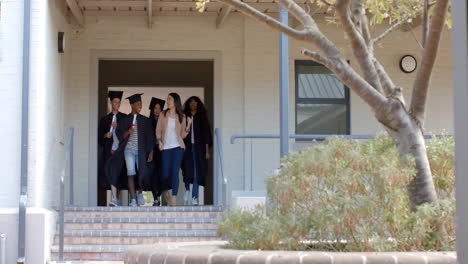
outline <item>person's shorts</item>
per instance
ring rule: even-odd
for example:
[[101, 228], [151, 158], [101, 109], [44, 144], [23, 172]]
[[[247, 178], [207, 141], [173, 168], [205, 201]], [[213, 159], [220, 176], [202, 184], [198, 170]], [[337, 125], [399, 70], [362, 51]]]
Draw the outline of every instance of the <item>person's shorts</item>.
[[127, 148], [126, 148], [124, 152], [125, 161], [127, 169], [127, 175], [130, 176], [134, 176], [136, 175], [136, 171], [138, 168], [138, 150]]

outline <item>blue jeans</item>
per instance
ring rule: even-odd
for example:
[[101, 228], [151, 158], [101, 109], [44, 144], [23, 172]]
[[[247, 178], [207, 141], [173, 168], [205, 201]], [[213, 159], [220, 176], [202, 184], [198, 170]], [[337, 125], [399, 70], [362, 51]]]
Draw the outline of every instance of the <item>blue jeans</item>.
[[[197, 165], [197, 160], [195, 150], [195, 144], [192, 144], [192, 151], [193, 167], [194, 167], [193, 170], [194, 173], [193, 178], [192, 197], [193, 198], [198, 198], [199, 194], [199, 187], [197, 175], [197, 166], [201, 166], [198, 164]], [[190, 183], [185, 183], [185, 186], [186, 190], [190, 191]]]
[[[172, 195], [177, 196], [179, 184], [179, 169], [181, 168], [181, 164], [183, 157], [184, 149], [177, 147], [171, 149], [163, 150], [161, 154], [161, 179], [163, 184], [166, 188], [164, 189], [172, 189]], [[172, 184], [169, 187], [169, 181]]]
[[135, 176], [136, 174], [136, 169], [140, 168], [139, 167], [138, 162], [139, 155], [138, 154], [138, 150], [127, 148], [124, 150], [125, 164], [126, 162], [127, 171], [127, 175], [130, 176]]

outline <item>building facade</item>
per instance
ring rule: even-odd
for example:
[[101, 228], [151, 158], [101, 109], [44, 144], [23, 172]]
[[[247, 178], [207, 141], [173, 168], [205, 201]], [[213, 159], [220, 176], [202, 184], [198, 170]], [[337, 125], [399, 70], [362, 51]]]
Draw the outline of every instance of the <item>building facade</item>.
[[[212, 128], [218, 128], [221, 132], [224, 172], [228, 180], [228, 194], [234, 190], [265, 190], [263, 181], [279, 164], [279, 139], [251, 139], [231, 141], [231, 136], [238, 134], [279, 134], [279, 46], [278, 33], [232, 10], [225, 18], [222, 6], [214, 5], [201, 14], [195, 10], [195, 3], [158, 2], [153, 8], [154, 12], [148, 16], [147, 1], [117, 1], [101, 6], [94, 1], [33, 0], [31, 12], [30, 98], [29, 113], [28, 212], [27, 232], [40, 227], [45, 232], [28, 238], [27, 254], [42, 261], [47, 259], [56, 216], [53, 208], [59, 203], [59, 182], [64, 163], [65, 144], [70, 126], [75, 128], [74, 149], [74, 204], [81, 206], [94, 206], [98, 204], [97, 176], [97, 126], [99, 119], [106, 111], [106, 89], [118, 87], [141, 89], [176, 89], [203, 88], [203, 95], [209, 111]], [[365, 103], [341, 84], [322, 66], [310, 63], [300, 52], [300, 48], [308, 44], [289, 39], [289, 133], [294, 134], [333, 134], [370, 135], [383, 131]], [[0, 156], [4, 168], [0, 190], [0, 233], [7, 233], [8, 260], [15, 259], [17, 230], [16, 226], [20, 184], [21, 111], [22, 27], [23, 1], [3, 0], [0, 17], [0, 78], [2, 82], [0, 93], [4, 108], [0, 115], [0, 120], [9, 120], [0, 124], [4, 141]], [[429, 134], [453, 133], [452, 93], [451, 30], [445, 30], [432, 80], [428, 103], [426, 130]], [[422, 27], [415, 25], [413, 30], [397, 30], [376, 47], [376, 54], [396, 84], [402, 87], [407, 100], [411, 94], [411, 86], [416, 74], [402, 72], [399, 64], [403, 55], [412, 55], [419, 61], [421, 50], [417, 41]], [[317, 21], [322, 31], [337, 44], [353, 66], [355, 60], [342, 31], [338, 26], [326, 23], [324, 14], [317, 14]], [[207, 203], [213, 202], [215, 190], [220, 191], [220, 186], [212, 172], [211, 185], [204, 191]], [[64, 54], [57, 51], [57, 32], [65, 32], [66, 48]], [[307, 146], [311, 142], [290, 140], [292, 151]], [[72, 7], [68, 8], [65, 2], [76, 2], [80, 8], [78, 17]], [[375, 27], [375, 35], [385, 29], [383, 25]], [[272, 8], [266, 3], [253, 3], [260, 7]], [[276, 9], [269, 9], [272, 16], [278, 15]], [[213, 168], [217, 156], [214, 150]], [[129, 75], [124, 79], [122, 72]]]

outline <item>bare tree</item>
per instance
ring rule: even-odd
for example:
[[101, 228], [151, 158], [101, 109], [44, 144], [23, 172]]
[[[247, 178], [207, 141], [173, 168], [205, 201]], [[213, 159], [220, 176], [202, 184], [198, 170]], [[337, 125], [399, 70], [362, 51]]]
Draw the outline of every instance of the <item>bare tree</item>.
[[[429, 85], [443, 29], [446, 22], [449, 5], [449, 0], [436, 0], [433, 4], [427, 0], [404, 0], [396, 1], [378, 0], [374, 1], [354, 0], [322, 0], [314, 3], [333, 10], [343, 30], [347, 37], [358, 65], [362, 73], [358, 73], [348, 64], [346, 59], [340, 52], [336, 45], [323, 34], [312, 16], [293, 0], [276, 0], [277, 4], [284, 8], [302, 24], [303, 29], [296, 29], [291, 27], [239, 0], [216, 0], [269, 27], [298, 40], [313, 44], [315, 51], [303, 48], [301, 52], [312, 60], [325, 66], [336, 74], [337, 78], [345, 84], [369, 105], [375, 116], [395, 142], [401, 156], [411, 155], [415, 159], [416, 175], [407, 188], [412, 208], [425, 203], [437, 203], [437, 197], [427, 155], [423, 130]], [[374, 55], [374, 45], [400, 26], [421, 15], [423, 16], [422, 59], [415, 78], [410, 105], [406, 105], [402, 92], [402, 88], [394, 84], [382, 65]], [[375, 37], [371, 34], [369, 29], [371, 25], [382, 23], [382, 21], [389, 21], [391, 26], [380, 35]], [[203, 9], [208, 0], [201, 0], [198, 7]]]

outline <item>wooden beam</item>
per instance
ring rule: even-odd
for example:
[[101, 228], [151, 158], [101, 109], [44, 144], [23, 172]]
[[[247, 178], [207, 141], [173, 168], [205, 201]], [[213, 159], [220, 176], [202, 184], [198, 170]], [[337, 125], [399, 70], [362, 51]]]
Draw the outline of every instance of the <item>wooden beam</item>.
[[216, 19], [216, 28], [219, 29], [223, 25], [227, 18], [229, 14], [232, 10], [233, 8], [230, 6], [224, 5], [222, 8], [221, 12], [218, 15]]
[[[148, 0], [121, 1], [103, 0], [98, 1], [94, 0], [79, 0], [80, 6], [84, 7], [88, 10], [96, 9], [101, 8], [126, 8], [130, 7], [135, 8], [140, 8], [142, 9], [148, 6]], [[153, 9], [157, 9], [161, 7], [191, 7], [196, 8], [196, 1], [164, 1], [153, 1]], [[251, 6], [260, 10], [269, 9], [273, 11], [278, 8], [278, 4], [271, 2], [246, 2]], [[224, 8], [226, 6], [219, 2], [211, 2], [207, 4], [207, 8]], [[303, 7], [306, 6], [302, 3], [298, 4]], [[232, 9], [229, 11], [233, 11]]]
[[101, 7], [147, 7], [149, 1], [145, 0], [125, 1], [120, 1], [104, 0], [100, 1], [90, 0], [80, 0], [79, 2], [81, 6], [94, 8]]
[[151, 28], [152, 28], [152, 24], [153, 8], [153, 2], [152, 0], [148, 0], [147, 10], [148, 16], [148, 27]]
[[71, 11], [75, 19], [79, 25], [83, 26], [84, 24], [84, 16], [81, 10], [76, 1], [77, 0], [66, 0], [67, 4]]

